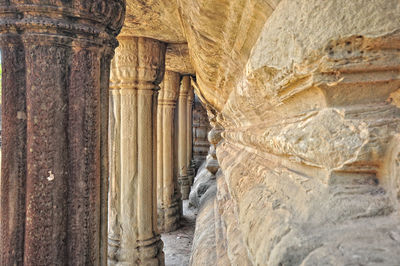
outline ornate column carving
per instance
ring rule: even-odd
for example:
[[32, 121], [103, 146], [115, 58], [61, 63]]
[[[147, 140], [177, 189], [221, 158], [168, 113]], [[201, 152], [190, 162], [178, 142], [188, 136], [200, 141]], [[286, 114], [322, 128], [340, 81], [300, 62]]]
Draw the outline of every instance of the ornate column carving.
[[[110, 198], [117, 201], [110, 203], [110, 213], [115, 213], [116, 218], [110, 220], [110, 224], [109, 241], [110, 250], [108, 262], [112, 265], [130, 264], [151, 265], [163, 265], [162, 243], [157, 229], [156, 196], [156, 179], [154, 168], [154, 117], [155, 93], [162, 78], [164, 70], [165, 44], [155, 40], [138, 37], [120, 37], [120, 46], [116, 51], [116, 56], [112, 63], [111, 88], [119, 92], [112, 92], [114, 101], [117, 117], [120, 116], [120, 129], [110, 129], [111, 132], [119, 132], [120, 140], [117, 136], [110, 142], [115, 144], [115, 152], [111, 154], [111, 161], [117, 166], [112, 168], [111, 177], [117, 179], [110, 182], [117, 187], [110, 189]], [[118, 176], [118, 164], [121, 170]], [[113, 125], [118, 126], [118, 122]], [[118, 153], [118, 144], [120, 148]]]
[[190, 88], [190, 76], [183, 76], [181, 85], [179, 93], [178, 118], [179, 118], [178, 125], [179, 128], [178, 133], [178, 157], [179, 177], [179, 181], [181, 192], [182, 198], [183, 200], [188, 199], [189, 194], [190, 190], [190, 183], [187, 172], [187, 125], [187, 105], [188, 95]]
[[187, 104], [187, 166], [188, 168], [187, 172], [190, 184], [191, 186], [193, 183], [194, 178], [195, 174], [194, 163], [192, 160], [193, 142], [193, 111], [194, 91], [192, 87], [191, 86], [188, 93]]
[[106, 248], [107, 215], [108, 157], [107, 138], [109, 69], [113, 51], [117, 44], [115, 37], [122, 25], [125, 9], [124, 1], [117, 0], [107, 1], [103, 0], [91, 1], [71, 1], [26, 1], [0, 1], [0, 47], [2, 55], [3, 76], [2, 80], [3, 100], [3, 133], [1, 189], [0, 265], [57, 265], [61, 264], [76, 265], [106, 265]]
[[174, 147], [173, 143], [174, 127], [174, 115], [180, 81], [180, 76], [178, 72], [166, 71], [162, 88], [159, 95], [158, 104], [158, 118], [157, 122], [159, 128], [157, 138], [158, 150], [157, 154], [158, 158], [157, 176], [158, 198], [159, 229], [164, 232], [169, 232], [177, 229], [180, 216], [180, 192], [177, 184], [177, 180], [174, 180]]

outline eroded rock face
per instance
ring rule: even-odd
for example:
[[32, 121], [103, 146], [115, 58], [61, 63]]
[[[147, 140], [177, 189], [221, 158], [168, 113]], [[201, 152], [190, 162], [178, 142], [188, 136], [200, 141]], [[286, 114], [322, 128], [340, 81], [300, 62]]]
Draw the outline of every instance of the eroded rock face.
[[190, 260], [190, 265], [213, 265], [217, 260], [216, 246], [215, 237], [215, 211], [214, 213], [215, 196], [209, 198], [202, 206], [196, 219], [196, 228], [195, 235], [193, 241], [192, 253]]
[[[221, 93], [217, 91], [219, 99], [229, 95], [220, 112], [216, 102], [210, 99], [207, 103], [213, 107], [210, 117], [224, 128], [222, 142], [217, 148], [217, 156], [224, 178], [217, 180], [218, 188], [215, 203], [219, 211], [213, 210], [214, 228], [223, 221], [223, 235], [216, 229], [214, 234], [218, 263], [238, 265], [238, 259], [244, 259], [239, 265], [338, 265], [351, 264], [374, 265], [395, 265], [400, 263], [399, 249], [399, 180], [398, 176], [400, 115], [398, 107], [398, 98], [400, 85], [399, 72], [400, 23], [397, 18], [400, 7], [399, 1], [337, 1], [326, 3], [319, 1], [283, 1], [278, 4], [260, 32], [241, 76], [237, 78], [235, 85]], [[209, 96], [200, 77], [198, 85], [206, 100]], [[193, 260], [193, 265], [201, 264]]]
[[322, 5], [320, 1], [282, 1], [266, 23], [248, 61], [246, 73], [231, 94], [219, 118], [225, 129], [223, 143], [217, 149], [217, 155], [238, 215], [238, 223], [252, 263], [274, 265], [332, 265], [349, 263], [371, 265], [376, 263], [395, 264], [400, 262], [398, 240], [389, 236], [399, 234], [398, 212], [397, 185], [393, 185], [393, 173], [387, 167], [395, 164], [397, 144], [394, 139], [399, 131], [399, 109], [390, 103], [392, 94], [399, 89], [399, 51], [399, 21], [393, 19], [400, 6], [398, 1], [389, 1], [384, 4], [378, 1], [331, 2]]
[[200, 207], [200, 202], [202, 197], [207, 191], [211, 186], [215, 185], [215, 175], [209, 171], [206, 167], [206, 163], [205, 161], [201, 167], [200, 167], [197, 175], [196, 175], [194, 183], [191, 189], [190, 195], [189, 198], [189, 207], [193, 207], [198, 208]]

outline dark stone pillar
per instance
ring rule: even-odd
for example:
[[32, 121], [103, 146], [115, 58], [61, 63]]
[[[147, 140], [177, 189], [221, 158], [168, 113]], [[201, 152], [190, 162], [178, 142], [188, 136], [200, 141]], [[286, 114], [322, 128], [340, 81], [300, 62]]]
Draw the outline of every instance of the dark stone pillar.
[[122, 25], [125, 5], [123, 0], [69, 1], [10, 1], [0, 0], [0, 48], [2, 52], [3, 78], [3, 136], [0, 219], [0, 265], [106, 265], [106, 260], [108, 163], [107, 153], [108, 89], [110, 61], [117, 43], [115, 37]]

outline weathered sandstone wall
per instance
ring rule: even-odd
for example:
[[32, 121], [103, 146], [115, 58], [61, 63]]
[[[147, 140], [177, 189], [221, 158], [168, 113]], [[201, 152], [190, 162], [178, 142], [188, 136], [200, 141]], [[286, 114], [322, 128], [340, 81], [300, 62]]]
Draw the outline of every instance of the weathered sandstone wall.
[[[217, 148], [217, 155], [222, 174], [216, 179], [218, 188], [212, 209], [209, 202], [201, 208], [198, 221], [212, 215], [215, 225], [196, 229], [197, 237], [214, 229], [215, 253], [205, 251], [203, 259], [196, 260], [196, 254], [205, 242], [194, 242], [192, 265], [200, 265], [210, 256], [209, 263], [217, 261], [218, 265], [357, 265], [398, 265], [400, 261], [399, 197], [400, 193], [399, 166], [399, 141], [400, 113], [398, 108], [400, 81], [400, 3], [396, 0], [317, 1], [283, 0], [276, 7], [261, 29], [256, 42], [252, 48], [245, 67], [229, 65], [236, 55], [227, 43], [228, 54], [213, 73], [197, 72], [198, 85], [207, 103], [211, 105], [218, 124], [224, 128], [223, 139]], [[206, 79], [214, 74], [221, 78], [222, 66], [226, 66], [224, 78], [233, 74], [244, 73], [233, 79], [229, 79], [230, 89], [217, 85], [219, 89], [209, 92], [212, 87]], [[222, 17], [223, 30], [229, 29], [228, 23], [238, 18], [233, 15], [228, 19]], [[193, 47], [203, 52], [200, 40], [193, 46], [190, 39], [193, 32], [188, 35], [189, 49]], [[208, 62], [194, 58], [196, 71]], [[244, 21], [253, 15], [243, 12], [239, 20]], [[195, 1], [200, 8], [192, 10], [202, 11], [204, 1]], [[193, 16], [191, 23], [198, 27], [197, 17]]]

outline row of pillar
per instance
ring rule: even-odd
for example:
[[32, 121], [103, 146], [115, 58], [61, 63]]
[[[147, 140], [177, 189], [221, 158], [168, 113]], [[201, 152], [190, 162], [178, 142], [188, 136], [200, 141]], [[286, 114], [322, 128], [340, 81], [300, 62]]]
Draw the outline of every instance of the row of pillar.
[[[190, 76], [182, 76], [178, 73], [164, 70], [165, 44], [151, 39], [132, 37], [121, 37], [111, 69], [110, 102], [110, 126], [109, 130], [110, 156], [109, 244], [109, 265], [162, 265], [164, 260], [163, 247], [159, 232], [168, 232], [177, 229], [182, 211], [182, 199], [188, 199], [193, 174], [191, 170], [192, 138], [191, 112], [193, 103], [193, 92]], [[175, 132], [175, 123], [178, 123], [178, 132]], [[158, 86], [163, 79], [161, 90]], [[176, 153], [179, 159], [176, 165]], [[174, 121], [177, 113], [178, 121]]]
[[0, 189], [0, 265], [107, 265], [107, 255], [108, 147], [107, 142], [108, 120], [108, 96], [110, 63], [117, 43], [115, 38], [122, 26], [125, 12], [125, 2], [120, 0], [100, 0], [96, 1], [77, 0], [73, 1], [0, 1], [0, 45], [2, 72], [2, 148]]
[[[54, 1], [49, 5], [35, 1], [28, 6], [22, 1], [0, 1], [0, 20], [5, 22], [0, 27], [0, 45], [2, 65], [3, 138], [0, 188], [0, 265], [107, 265], [162, 265], [164, 261], [157, 220], [160, 212], [164, 218], [164, 230], [172, 230], [178, 221], [167, 218], [179, 208], [179, 196], [187, 198], [190, 183], [187, 171], [190, 152], [188, 130], [188, 100], [191, 96], [190, 77], [184, 76], [179, 91], [180, 76], [170, 77], [165, 93], [161, 92], [159, 111], [157, 111], [158, 87], [164, 76], [166, 44], [155, 40], [132, 37], [122, 37], [110, 70], [110, 64], [117, 43], [115, 38], [123, 24], [125, 5], [121, 0], [99, 0], [92, 3], [82, 0], [68, 1]], [[178, 96], [179, 121], [186, 121], [179, 136], [179, 165], [174, 168], [172, 145], [174, 136], [172, 121], [176, 97], [171, 100], [168, 95], [169, 87], [175, 89]], [[157, 135], [157, 124], [163, 129]], [[157, 188], [157, 177], [162, 181]]]
[[178, 115], [179, 119], [178, 124], [178, 157], [179, 177], [178, 181], [180, 185], [182, 197], [183, 201], [189, 198], [190, 188], [193, 176], [193, 172], [191, 168], [192, 143], [192, 134], [190, 134], [192, 125], [192, 119], [191, 119], [193, 100], [193, 89], [191, 89], [190, 80], [189, 76], [184, 76], [182, 79], [182, 84], [179, 93]]

